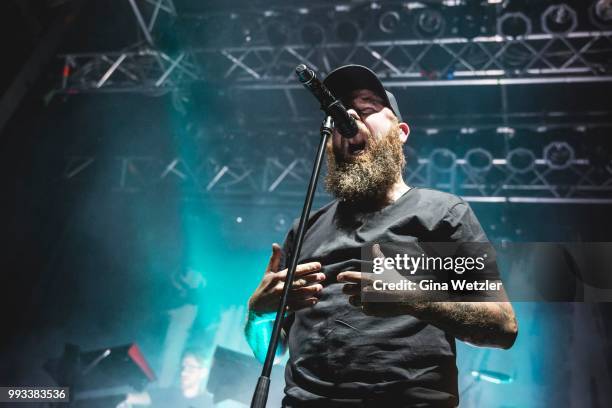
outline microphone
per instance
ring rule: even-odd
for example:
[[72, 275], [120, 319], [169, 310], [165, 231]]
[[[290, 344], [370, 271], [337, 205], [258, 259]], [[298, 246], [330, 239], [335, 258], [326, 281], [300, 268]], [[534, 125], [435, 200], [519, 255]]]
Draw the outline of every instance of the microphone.
[[307, 89], [317, 98], [321, 105], [321, 109], [333, 118], [334, 125], [342, 136], [346, 138], [352, 138], [358, 133], [358, 127], [356, 121], [347, 111], [347, 110], [339, 99], [336, 99], [326, 86], [318, 79], [314, 71], [310, 69], [304, 64], [299, 64], [295, 70], [299, 80], [303, 85]]

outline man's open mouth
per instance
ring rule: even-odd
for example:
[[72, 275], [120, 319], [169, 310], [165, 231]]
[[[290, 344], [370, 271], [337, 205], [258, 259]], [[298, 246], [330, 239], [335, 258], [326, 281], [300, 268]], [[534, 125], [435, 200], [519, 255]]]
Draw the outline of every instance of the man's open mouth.
[[359, 155], [365, 152], [366, 146], [366, 142], [361, 142], [363, 143], [349, 144], [348, 149], [349, 154], [354, 155], [354, 156]]

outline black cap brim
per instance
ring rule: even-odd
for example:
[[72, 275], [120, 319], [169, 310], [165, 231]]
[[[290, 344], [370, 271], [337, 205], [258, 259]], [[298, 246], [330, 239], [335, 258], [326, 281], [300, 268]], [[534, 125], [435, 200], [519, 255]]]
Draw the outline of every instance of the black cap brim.
[[393, 94], [385, 90], [384, 86], [375, 73], [367, 67], [359, 65], [352, 64], [340, 67], [332, 71], [323, 81], [324, 85], [330, 90], [335, 97], [342, 99], [348, 96], [354, 91], [360, 89], [368, 89], [372, 91], [382, 98], [386, 106], [390, 108], [401, 123], [402, 119], [397, 102]]

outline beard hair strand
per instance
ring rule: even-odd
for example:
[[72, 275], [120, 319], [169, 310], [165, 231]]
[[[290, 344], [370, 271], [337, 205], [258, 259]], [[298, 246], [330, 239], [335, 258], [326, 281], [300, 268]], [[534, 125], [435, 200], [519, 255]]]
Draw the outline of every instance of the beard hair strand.
[[366, 202], [379, 203], [386, 201], [388, 191], [401, 175], [405, 165], [405, 158], [403, 152], [403, 144], [399, 138], [399, 127], [393, 126], [388, 133], [376, 142], [372, 136], [368, 134], [369, 145], [364, 153], [351, 161], [341, 161], [336, 158], [331, 142], [327, 147], [327, 160], [328, 170], [325, 180], [325, 189], [339, 199], [352, 203], [362, 203]]

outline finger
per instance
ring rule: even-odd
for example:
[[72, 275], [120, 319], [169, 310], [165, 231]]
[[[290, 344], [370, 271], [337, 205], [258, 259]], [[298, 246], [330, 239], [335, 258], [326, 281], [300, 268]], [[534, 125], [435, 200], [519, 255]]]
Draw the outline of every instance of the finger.
[[[321, 271], [321, 264], [318, 262], [308, 262], [310, 263], [301, 264], [296, 267], [295, 277], [299, 277], [316, 272]], [[288, 268], [276, 273], [277, 279], [285, 280], [287, 275]]]
[[361, 285], [353, 284], [345, 284], [342, 289], [343, 293], [347, 295], [360, 295], [361, 291]]
[[337, 281], [339, 282], [350, 283], [355, 283], [359, 284], [363, 283], [366, 278], [365, 274], [361, 272], [351, 271], [345, 271], [337, 275]]
[[297, 288], [310, 285], [310, 284], [315, 283], [321, 282], [325, 280], [325, 274], [323, 273], [311, 273], [313, 274], [309, 274], [297, 279], [295, 279], [292, 285], [292, 288]]
[[265, 273], [276, 272], [279, 270], [281, 255], [281, 248], [277, 243], [273, 243], [272, 246], [272, 253], [269, 260], [268, 266]]
[[316, 295], [317, 295], [323, 290], [323, 286], [319, 284], [313, 284], [315, 285], [306, 286], [294, 289], [291, 290], [291, 295], [294, 296], [306, 296], [310, 297]]
[[[297, 296], [302, 296], [302, 297], [307, 295], [308, 297], [317, 295], [323, 290], [323, 286], [320, 284], [311, 284], [313, 285], [302, 286], [304, 287], [292, 288], [290, 290], [290, 296], [294, 297]], [[272, 293], [280, 296], [283, 292], [284, 288], [284, 281], [278, 281], [272, 289]]]
[[385, 258], [385, 256], [381, 249], [379, 244], [377, 243], [372, 246], [372, 256], [375, 258]]

